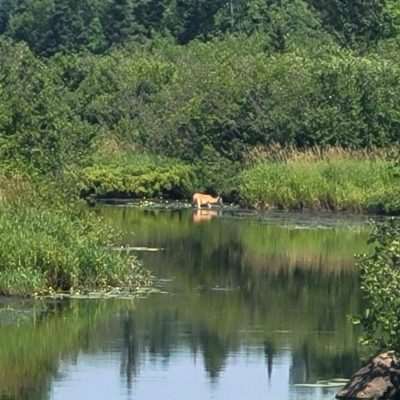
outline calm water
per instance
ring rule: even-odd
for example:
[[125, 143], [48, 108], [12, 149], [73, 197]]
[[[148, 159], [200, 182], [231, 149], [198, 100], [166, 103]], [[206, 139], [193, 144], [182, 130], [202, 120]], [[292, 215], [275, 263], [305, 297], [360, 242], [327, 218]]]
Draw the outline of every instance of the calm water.
[[155, 273], [161, 293], [142, 300], [76, 301], [44, 303], [4, 302], [0, 303], [0, 399], [36, 399], [69, 400], [73, 399], [204, 400], [269, 399], [274, 400], [333, 399], [336, 389], [304, 387], [298, 385], [315, 383], [320, 380], [348, 377], [359, 365], [356, 333], [347, 319], [348, 315], [357, 313], [359, 306], [358, 278], [354, 268], [353, 254], [365, 251], [367, 228], [365, 221], [344, 217], [285, 214], [269, 214], [263, 217], [232, 213], [219, 214], [213, 211], [193, 214], [191, 210], [147, 211], [124, 207], [104, 207], [100, 211], [122, 234], [121, 242], [134, 246], [145, 246], [165, 249], [158, 252], [139, 252], [138, 257]]

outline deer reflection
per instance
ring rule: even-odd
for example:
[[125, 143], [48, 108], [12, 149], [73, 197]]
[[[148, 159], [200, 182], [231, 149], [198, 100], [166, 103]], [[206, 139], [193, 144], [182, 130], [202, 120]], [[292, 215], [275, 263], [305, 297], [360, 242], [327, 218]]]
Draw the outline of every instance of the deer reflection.
[[217, 217], [220, 215], [220, 211], [216, 210], [215, 210], [198, 209], [193, 212], [192, 217], [192, 221], [195, 223], [199, 223], [208, 222]]

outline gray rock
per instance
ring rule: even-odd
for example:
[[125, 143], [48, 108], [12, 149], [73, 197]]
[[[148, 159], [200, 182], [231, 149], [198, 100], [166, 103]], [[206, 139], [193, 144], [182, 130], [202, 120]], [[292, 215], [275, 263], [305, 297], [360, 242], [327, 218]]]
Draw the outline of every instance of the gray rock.
[[400, 360], [396, 357], [395, 352], [391, 351], [376, 356], [369, 361], [368, 364], [355, 373], [348, 384], [336, 394], [336, 399], [368, 399], [372, 400], [389, 399], [400, 399]]

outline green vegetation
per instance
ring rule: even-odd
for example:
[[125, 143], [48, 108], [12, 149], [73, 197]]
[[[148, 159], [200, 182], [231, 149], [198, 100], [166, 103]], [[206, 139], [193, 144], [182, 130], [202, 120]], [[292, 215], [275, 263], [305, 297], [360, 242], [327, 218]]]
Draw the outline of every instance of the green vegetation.
[[362, 50], [375, 44], [380, 40], [393, 37], [397, 34], [399, 9], [395, 0], [253, 0], [249, 1], [239, 0], [210, 0], [178, 2], [171, 0], [99, 0], [95, 1], [85, 0], [77, 2], [73, 0], [22, 0], [17, 2], [10, 0], [3, 0], [0, 7], [0, 33], [17, 41], [26, 41], [36, 53], [48, 56], [61, 51], [72, 51], [83, 50], [100, 53], [114, 46], [119, 46], [133, 42], [147, 42], [161, 36], [180, 44], [185, 44], [195, 39], [206, 41], [219, 36], [230, 34], [262, 32], [265, 37], [265, 47], [280, 51], [294, 44], [304, 44], [310, 41], [331, 40], [346, 46]]
[[97, 197], [124, 197], [126, 196], [136, 198], [172, 198], [177, 199], [190, 197], [192, 191], [194, 175], [192, 167], [181, 162], [172, 160], [140, 155], [125, 155], [121, 154], [110, 160], [97, 160], [93, 166], [86, 167], [83, 171], [81, 192], [84, 196], [93, 195]]
[[[2, 2], [3, 35], [0, 35], [0, 163], [4, 169], [16, 167], [53, 176], [64, 171], [83, 171], [80, 188], [84, 195], [187, 198], [192, 190], [220, 193], [229, 201], [266, 202], [268, 187], [259, 188], [264, 194], [241, 192], [238, 174], [250, 165], [246, 161], [257, 146], [291, 146], [302, 152], [317, 145], [321, 148], [370, 149], [398, 146], [400, 104], [395, 95], [400, 91], [400, 69], [395, 49], [396, 37], [393, 29], [397, 7], [372, 0], [367, 8], [343, 0], [327, 0], [325, 8], [302, 0], [276, 3], [271, 0], [264, 7], [255, 0], [245, 5], [235, 2], [232, 16], [223, 14], [227, 11], [221, 4], [210, 8], [210, 15], [188, 17], [191, 22], [186, 26], [177, 16], [181, 13], [169, 7], [170, 17], [184, 30], [195, 27], [203, 32], [175, 33], [165, 25], [165, 3], [160, 1], [160, 15], [151, 22], [139, 22], [143, 11], [148, 9], [139, 1], [134, 8], [130, 0], [97, 3], [88, 8], [63, 1], [34, 1], [18, 6]], [[326, 194], [325, 188], [314, 198], [287, 199], [277, 204], [282, 207], [300, 207], [301, 204], [339, 209], [397, 211], [392, 204], [398, 196], [390, 188], [379, 188], [378, 192], [361, 195], [349, 189], [334, 188], [343, 194]], [[79, 37], [68, 31], [71, 23], [76, 27], [91, 23], [103, 27], [98, 50], [85, 35]], [[304, 178], [315, 185], [325, 185], [316, 175]], [[252, 167], [246, 176], [263, 175]], [[367, 173], [370, 166], [357, 165], [356, 169]], [[196, 26], [190, 18], [206, 18]], [[364, 27], [380, 27], [373, 34]], [[335, 185], [335, 178], [325, 184], [332, 187]], [[116, 24], [115, 15], [125, 16]], [[343, 174], [344, 164], [337, 176], [348, 176]], [[349, 31], [349, 18], [355, 18]], [[359, 186], [348, 181], [345, 186]], [[117, 143], [115, 150], [108, 143]]]
[[[0, 54], [5, 66], [0, 71], [0, 165], [8, 169], [17, 167], [53, 176], [64, 171], [82, 171], [80, 187], [82, 193], [102, 196], [165, 197], [176, 198], [189, 197], [191, 191], [207, 191], [221, 194], [229, 201], [243, 200], [252, 204], [269, 200], [269, 186], [260, 187], [260, 195], [244, 187], [237, 175], [250, 165], [246, 161], [257, 147], [277, 144], [293, 147], [304, 153], [311, 147], [357, 149], [385, 148], [398, 145], [398, 124], [400, 108], [395, 95], [400, 89], [400, 68], [395, 52], [388, 51], [378, 55], [375, 49], [361, 55], [354, 50], [344, 49], [331, 42], [324, 42], [317, 49], [304, 46], [294, 47], [278, 52], [265, 49], [265, 36], [261, 31], [249, 36], [242, 34], [179, 46], [164, 39], [155, 40], [148, 44], [113, 49], [101, 55], [64, 53], [46, 59], [36, 56], [27, 46], [0, 39]], [[396, 193], [389, 187], [377, 188], [377, 193], [359, 194], [358, 183], [344, 182], [346, 189], [334, 188], [336, 180], [327, 178], [327, 183], [313, 175], [304, 178], [313, 185], [329, 186], [338, 193], [326, 193], [326, 187], [318, 188], [319, 194], [311, 198], [286, 199], [276, 203], [283, 207], [319, 206], [327, 208], [397, 212]], [[251, 166], [248, 185], [263, 173]], [[344, 162], [336, 176], [346, 177]], [[354, 167], [368, 173], [368, 163]], [[352, 169], [355, 164], [348, 160], [347, 167]], [[298, 193], [308, 196], [306, 189]], [[321, 164], [317, 169], [326, 170]]]
[[362, 257], [359, 262], [361, 274], [361, 288], [364, 299], [365, 307], [364, 313], [360, 321], [364, 328], [365, 334], [364, 343], [377, 347], [379, 350], [388, 349], [400, 351], [400, 343], [398, 333], [400, 325], [400, 223], [399, 219], [392, 219], [386, 223], [376, 225], [370, 240], [374, 248], [374, 252], [370, 255]]
[[241, 176], [240, 193], [247, 203], [260, 207], [275, 207], [287, 209], [326, 209], [338, 211], [368, 211], [376, 213], [400, 213], [400, 209], [398, 199], [400, 195], [400, 178], [394, 162], [381, 155], [374, 157], [363, 154], [345, 152], [337, 150], [325, 153], [318, 151], [303, 153], [293, 153], [286, 159], [280, 157], [274, 160], [264, 156], [267, 160], [256, 162], [254, 166], [243, 172]]
[[[105, 290], [115, 287], [133, 291], [138, 288], [150, 284], [150, 276], [139, 265], [136, 259], [120, 252], [113, 252], [110, 248], [115, 238], [110, 228], [76, 201], [70, 198], [66, 200], [61, 198], [59, 193], [53, 191], [57, 186], [46, 187], [44, 182], [40, 182], [41, 194], [37, 194], [35, 185], [20, 182], [19, 187], [15, 187], [15, 183], [3, 180], [2, 190], [3, 198], [0, 210], [0, 295], [45, 295], [60, 291], [73, 293], [78, 291]], [[49, 196], [50, 201], [44, 197]], [[48, 194], [42, 195], [47, 190]]]
[[[225, 199], [251, 205], [265, 203], [287, 208], [326, 208], [398, 213], [399, 207], [397, 179], [386, 156], [375, 160], [318, 161], [315, 165], [271, 165], [260, 158], [257, 164], [247, 162], [256, 148], [275, 145], [290, 146], [302, 153], [311, 147], [355, 149], [371, 152], [373, 148], [391, 148], [399, 145], [400, 73], [398, 50], [400, 36], [399, 7], [393, 0], [266, 0], [204, 0], [200, 1], [145, 0], [2, 0], [0, 4], [0, 165], [3, 174], [14, 177], [21, 171], [30, 176], [40, 176], [43, 182], [62, 181], [63, 175], [71, 178], [76, 186], [64, 200], [70, 203], [78, 191], [81, 195], [180, 198], [188, 198], [193, 190], [222, 194]], [[65, 233], [79, 241], [86, 229], [86, 219], [79, 219], [82, 228], [75, 228], [76, 218], [63, 206], [64, 217], [56, 216], [45, 201], [42, 216], [35, 216], [27, 204], [14, 214], [4, 205], [2, 213], [11, 233], [13, 224], [31, 224], [65, 226]], [[97, 286], [97, 273], [102, 281], [118, 283], [100, 273], [106, 267], [93, 263], [90, 273], [51, 278], [47, 283], [68, 287], [84, 281]], [[98, 224], [84, 246], [103, 243], [102, 227]], [[77, 249], [72, 261], [66, 256], [64, 262], [79, 270], [84, 256]], [[43, 269], [35, 279], [25, 279], [32, 284], [43, 285]], [[18, 262], [16, 248], [3, 247], [15, 252], [14, 262]], [[12, 279], [3, 273], [5, 283]], [[278, 181], [288, 186], [270, 184]], [[51, 236], [44, 227], [44, 236]]]

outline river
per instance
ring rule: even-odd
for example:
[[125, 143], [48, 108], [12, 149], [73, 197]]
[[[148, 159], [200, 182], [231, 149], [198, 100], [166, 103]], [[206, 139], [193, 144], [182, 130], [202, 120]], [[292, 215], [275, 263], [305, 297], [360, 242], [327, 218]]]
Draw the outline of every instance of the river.
[[368, 229], [365, 218], [327, 214], [220, 212], [214, 210], [197, 212], [185, 209], [141, 209], [133, 207], [103, 206], [97, 211], [121, 233], [121, 244], [159, 250], [137, 252], [137, 256], [154, 274], [159, 293], [135, 300], [76, 300], [43, 302], [4, 300], [0, 303], [0, 399], [59, 400], [100, 399], [231, 400], [247, 399], [296, 400], [318, 400], [333, 399], [337, 388], [312, 386], [320, 382], [349, 377], [360, 364], [358, 336], [348, 317], [357, 314], [360, 304], [357, 272], [354, 265], [354, 254], [365, 252]]

